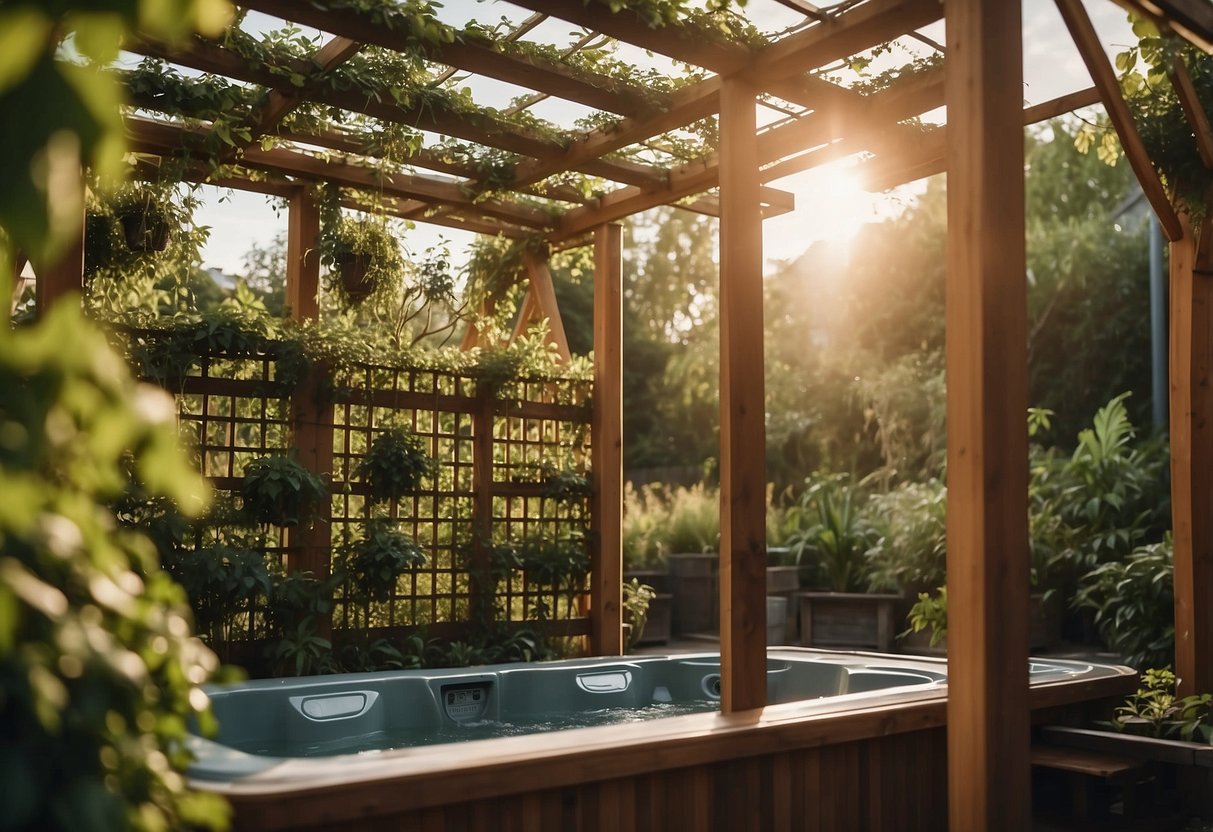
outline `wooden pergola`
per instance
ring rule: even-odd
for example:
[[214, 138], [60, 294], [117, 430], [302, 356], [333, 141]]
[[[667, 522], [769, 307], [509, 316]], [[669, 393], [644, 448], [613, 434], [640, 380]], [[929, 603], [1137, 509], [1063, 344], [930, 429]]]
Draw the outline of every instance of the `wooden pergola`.
[[[306, 58], [268, 48], [254, 61], [232, 41], [195, 40], [184, 49], [136, 38], [126, 49], [252, 87], [256, 103], [240, 116], [250, 135], [224, 151], [219, 174], [198, 162], [215, 126], [168, 106], [154, 95], [134, 96], [126, 122], [131, 148], [139, 153], [188, 158], [187, 177], [289, 199], [288, 304], [301, 319], [317, 315], [319, 213], [307, 185], [320, 180], [341, 186], [344, 206], [365, 209], [374, 201], [406, 219], [515, 238], [541, 234], [553, 247], [592, 243], [595, 249], [593, 487], [597, 547], [592, 574], [594, 649], [604, 655], [620, 653], [622, 423], [621, 238], [618, 219], [666, 203], [720, 218], [721, 622], [723, 709], [726, 714], [756, 713], [766, 704], [764, 399], [763, 364], [762, 218], [794, 209], [793, 195], [770, 185], [784, 176], [863, 151], [872, 184], [887, 187], [946, 169], [949, 176], [947, 309], [948, 453], [949, 699], [947, 709], [950, 824], [956, 830], [1029, 828], [1028, 706], [1027, 383], [1022, 126], [1103, 99], [1172, 246], [1171, 423], [1178, 672], [1188, 689], [1213, 690], [1213, 388], [1213, 295], [1209, 240], [1174, 213], [1135, 135], [1111, 71], [1079, 0], [1057, 0], [1097, 86], [1025, 111], [1022, 103], [1021, 4], [1007, 0], [864, 0], [827, 9], [797, 0], [780, 0], [805, 12], [805, 24], [774, 41], [747, 45], [690, 18], [652, 27], [634, 11], [611, 12], [606, 1], [513, 0], [534, 14], [495, 41], [465, 30], [430, 39], [409, 16], [376, 15], [339, 3], [244, 0], [243, 8], [319, 29], [329, 40]], [[533, 93], [506, 111], [452, 105], [449, 97], [395, 96], [388, 77], [352, 89], [328, 82], [356, 56], [377, 51], [423, 54], [432, 88], [446, 90], [454, 76], [479, 75], [527, 88]], [[945, 68], [911, 75], [879, 92], [862, 93], [830, 80], [820, 69], [934, 23], [946, 14]], [[656, 92], [575, 56], [587, 43], [615, 40], [694, 67], [686, 82]], [[395, 124], [468, 143], [500, 162], [494, 171], [426, 144], [403, 164], [386, 160], [374, 141], [374, 131]], [[602, 126], [556, 135], [521, 115], [543, 98], [560, 99], [616, 116]], [[1199, 43], [1213, 35], [1205, 2], [1143, 0], [1129, 4], [1168, 20]], [[524, 48], [527, 32], [550, 17], [581, 28], [585, 36], [560, 53]], [[82, 247], [39, 277], [39, 304], [81, 286]], [[314, 105], [341, 110], [358, 129], [304, 128], [291, 114]], [[558, 318], [543, 263], [530, 263], [533, 314]], [[687, 126], [718, 115], [719, 147], [686, 154]], [[906, 121], [946, 104], [949, 125], [924, 133]], [[592, 178], [589, 194], [560, 178], [571, 172]], [[759, 129], [758, 106], [777, 111], [776, 121]], [[1194, 133], [1213, 152], [1207, 119]], [[323, 468], [322, 448], [308, 462]]]

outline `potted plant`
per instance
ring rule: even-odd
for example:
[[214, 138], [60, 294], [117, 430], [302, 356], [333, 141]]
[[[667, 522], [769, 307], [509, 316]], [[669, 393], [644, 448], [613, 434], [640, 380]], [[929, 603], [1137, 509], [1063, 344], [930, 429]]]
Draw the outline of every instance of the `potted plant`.
[[416, 490], [425, 478], [433, 475], [436, 470], [436, 462], [428, 453], [424, 440], [405, 427], [392, 427], [381, 432], [372, 443], [365, 456], [356, 469], [356, 474], [366, 484], [368, 496], [372, 502], [386, 501], [397, 499]]
[[811, 477], [798, 505], [799, 527], [789, 537], [788, 541], [799, 562], [818, 576], [810, 579], [826, 590], [798, 593], [802, 645], [878, 649], [887, 651], [892, 648], [895, 605], [900, 596], [888, 593], [872, 593], [865, 591], [880, 584], [872, 579], [868, 563], [868, 551], [878, 542], [879, 532], [865, 511], [867, 496], [861, 484], [853, 481], [849, 475], [826, 475]]
[[133, 183], [118, 191], [112, 205], [113, 215], [120, 225], [127, 248], [132, 252], [141, 253], [164, 251], [169, 241], [170, 233], [170, 224], [173, 218], [170, 195], [161, 188], [149, 183]]
[[670, 584], [673, 597], [673, 632], [683, 634], [709, 634], [717, 631], [719, 622], [718, 585], [720, 524], [718, 495], [701, 484], [686, 488], [678, 487], [668, 497], [665, 521], [664, 542], [670, 574]]
[[400, 576], [425, 564], [427, 559], [425, 554], [410, 535], [405, 533], [395, 521], [385, 518], [374, 518], [365, 522], [362, 536], [353, 545], [347, 557], [345, 566], [351, 583], [351, 591], [354, 596], [374, 601], [385, 601], [390, 597]]
[[[648, 630], [650, 606], [656, 594], [650, 586], [641, 583], [637, 578], [623, 584], [624, 640], [624, 652], [629, 653], [639, 644], [655, 640], [645, 637]], [[668, 617], [665, 623], [668, 641]]]
[[293, 453], [275, 453], [254, 460], [246, 465], [240, 489], [244, 513], [258, 523], [290, 527], [310, 524], [330, 497], [324, 478], [306, 469], [295, 457]]
[[399, 284], [403, 277], [404, 263], [396, 240], [388, 229], [385, 218], [356, 220], [348, 217], [338, 217], [322, 236], [320, 249], [323, 262], [328, 266], [335, 285], [352, 304], [361, 303], [383, 287]]

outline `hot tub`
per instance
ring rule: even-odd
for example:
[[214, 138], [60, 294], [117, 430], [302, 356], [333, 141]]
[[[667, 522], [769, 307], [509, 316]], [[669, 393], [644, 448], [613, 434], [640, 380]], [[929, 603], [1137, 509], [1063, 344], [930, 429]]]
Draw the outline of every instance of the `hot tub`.
[[[217, 737], [191, 739], [196, 759], [188, 774], [196, 780], [213, 782], [271, 778], [289, 761], [293, 771], [320, 773], [360, 762], [435, 754], [433, 746], [559, 731], [568, 743], [585, 728], [669, 719], [647, 726], [652, 736], [677, 729], [687, 715], [718, 711], [721, 684], [719, 655], [706, 653], [661, 657], [615, 657], [457, 669], [419, 670], [258, 681], [208, 689], [220, 728]], [[946, 663], [938, 659], [772, 647], [767, 657], [767, 688], [771, 714], [808, 715], [942, 699], [946, 690]], [[1059, 660], [1032, 660], [1030, 671], [1034, 684], [1119, 676], [1123, 669]]]

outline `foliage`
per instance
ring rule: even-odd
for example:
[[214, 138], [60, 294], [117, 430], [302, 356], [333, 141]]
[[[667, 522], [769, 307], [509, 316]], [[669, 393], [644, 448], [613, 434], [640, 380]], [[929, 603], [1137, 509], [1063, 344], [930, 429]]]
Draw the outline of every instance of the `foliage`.
[[388, 598], [396, 587], [398, 577], [408, 571], [424, 565], [426, 561], [426, 555], [411, 537], [402, 530], [397, 522], [380, 518], [367, 521], [363, 535], [353, 546], [346, 565], [354, 594], [371, 600], [383, 601]]
[[372, 501], [384, 501], [398, 499], [418, 488], [424, 478], [434, 475], [437, 467], [435, 461], [429, 454], [423, 440], [406, 427], [393, 427], [381, 432], [372, 443], [366, 455], [359, 464], [356, 473], [367, 485], [368, 495]]
[[39, 830], [215, 828], [226, 826], [226, 807], [217, 797], [189, 792], [182, 774], [189, 758], [183, 747], [189, 720], [212, 726], [200, 686], [218, 667], [214, 655], [189, 634], [189, 612], [183, 593], [159, 567], [151, 541], [118, 523], [107, 505], [123, 495], [132, 479], [152, 499], [171, 499], [193, 515], [205, 508], [207, 489], [178, 451], [171, 401], [153, 388], [133, 384], [126, 369], [101, 336], [68, 304], [60, 304], [38, 326], [14, 332], [0, 327], [0, 613], [0, 797], [6, 828]]
[[1103, 563], [1081, 578], [1075, 602], [1080, 607], [1093, 610], [1100, 634], [1107, 646], [1122, 655], [1126, 663], [1136, 667], [1167, 666], [1173, 662], [1174, 640], [1173, 552], [1171, 540], [1137, 547], [1125, 559]]
[[1210, 710], [1213, 705], [1213, 694], [1203, 693], [1180, 698], [1176, 694], [1177, 678], [1170, 670], [1152, 668], [1144, 671], [1140, 688], [1127, 698], [1124, 705], [1118, 707], [1111, 725], [1118, 730], [1157, 738], [1193, 741], [1213, 742], [1213, 727]]
[[329, 501], [329, 491], [324, 479], [305, 468], [292, 453], [276, 453], [256, 459], [246, 465], [240, 489], [244, 512], [256, 522], [287, 527], [310, 525], [320, 509]]
[[571, 533], [557, 537], [541, 533], [529, 537], [519, 544], [518, 553], [520, 561], [529, 581], [538, 585], [556, 588], [573, 588], [582, 582], [590, 569], [589, 551], [584, 536], [578, 533]]
[[220, 543], [192, 549], [176, 548], [165, 554], [165, 568], [184, 589], [193, 609], [197, 630], [219, 649], [234, 640], [234, 623], [237, 614], [250, 608], [253, 603], [271, 593], [272, 579], [262, 552], [258, 550], [233, 548]]
[[[1079, 432], [1077, 447], [1067, 459], [1044, 451], [1034, 451], [1030, 491], [1032, 513], [1037, 516], [1035, 544], [1048, 559], [1041, 565], [1059, 580], [1068, 581], [1100, 564], [1121, 559], [1135, 547], [1147, 541], [1159, 539], [1169, 524], [1168, 458], [1165, 445], [1157, 440], [1134, 443], [1135, 431], [1125, 408], [1126, 393], [1113, 398], [1095, 414], [1092, 425]], [[1055, 516], [1057, 521], [1050, 526], [1043, 521]]]
[[[1191, 127], [1170, 77], [1173, 65], [1180, 60], [1187, 67], [1198, 100], [1207, 113], [1213, 100], [1213, 58], [1174, 35], [1163, 36], [1153, 21], [1141, 15], [1134, 20], [1133, 29], [1139, 43], [1115, 56], [1122, 89], [1148, 154], [1161, 174], [1175, 204], [1193, 216], [1204, 216], [1212, 178], [1200, 157]], [[1084, 152], [1100, 138], [1099, 151], [1103, 160], [1114, 165], [1120, 154], [1114, 135], [1109, 139], [1090, 128], [1077, 135], [1076, 144]]]
[[[7, 130], [0, 146], [0, 180], [6, 183], [0, 194], [0, 247], [29, 251], [36, 262], [54, 262], [67, 241], [80, 230], [81, 196], [70, 172], [82, 166], [112, 176], [119, 171], [124, 144], [120, 111], [121, 90], [114, 78], [99, 69], [117, 59], [123, 34], [137, 26], [148, 35], [167, 41], [181, 41], [196, 29], [210, 35], [219, 32], [230, 18], [231, 6], [224, 0], [110, 0], [101, 10], [96, 4], [79, 0], [13, 0], [0, 9], [0, 107], [6, 113], [20, 113], [21, 129]], [[70, 39], [73, 49], [86, 63], [58, 59], [60, 46]], [[13, 251], [5, 250], [3, 258], [7, 263]]]
[[800, 564], [813, 567], [818, 574], [816, 581], [822, 581], [834, 592], [852, 592], [864, 590], [868, 583], [867, 552], [876, 542], [878, 532], [864, 512], [866, 495], [861, 484], [846, 474], [819, 474], [808, 478], [798, 506], [798, 529], [789, 536], [788, 543]]
[[906, 592], [921, 592], [942, 585], [946, 575], [946, 487], [942, 481], [933, 479], [923, 483], [906, 483], [888, 492], [873, 496], [871, 510], [879, 535], [868, 555], [872, 586], [895, 586]]
[[647, 613], [650, 602], [655, 598], [656, 594], [652, 587], [641, 583], [637, 578], [623, 584], [623, 610], [625, 623], [630, 624], [630, 629], [625, 647], [625, 652], [630, 652], [642, 636], [647, 622]]
[[908, 617], [910, 627], [907, 632], [917, 633], [926, 630], [930, 631], [929, 646], [933, 648], [944, 642], [947, 632], [947, 586], [941, 586], [934, 595], [923, 591], [918, 594], [916, 603], [911, 607]]

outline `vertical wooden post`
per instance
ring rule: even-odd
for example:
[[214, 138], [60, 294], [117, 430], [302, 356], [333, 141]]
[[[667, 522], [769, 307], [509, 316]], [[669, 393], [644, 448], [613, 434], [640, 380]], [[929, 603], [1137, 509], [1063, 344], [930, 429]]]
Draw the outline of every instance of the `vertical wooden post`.
[[298, 320], [316, 319], [319, 313], [318, 304], [318, 290], [320, 261], [318, 248], [319, 238], [319, 208], [311, 191], [304, 187], [299, 187], [291, 197], [289, 205], [287, 267], [285, 298], [293, 319]]
[[[1170, 431], [1175, 620], [1175, 667], [1181, 696], [1213, 690], [1213, 273], [1198, 252], [1196, 235], [1187, 217], [1181, 217], [1185, 236], [1170, 245]], [[1207, 222], [1200, 235], [1207, 238], [1213, 231]]]
[[[288, 223], [286, 301], [294, 320], [314, 319], [318, 314], [317, 292], [319, 277], [319, 258], [317, 248], [319, 233], [319, 215], [315, 201], [307, 189], [299, 188], [290, 200]], [[332, 472], [334, 407], [325, 394], [325, 382], [329, 368], [313, 364], [292, 395], [291, 404], [292, 441], [301, 463], [314, 473], [325, 475]], [[331, 504], [324, 506], [312, 528], [289, 529], [289, 565], [292, 570], [311, 571], [319, 580], [329, 577], [331, 562]]]
[[84, 215], [82, 210], [79, 233], [72, 236], [56, 262], [52, 263], [34, 263], [36, 279], [35, 287], [36, 311], [38, 318], [44, 316], [51, 306], [68, 293], [81, 293], [84, 283]]
[[622, 631], [622, 543], [621, 538], [622, 500], [622, 291], [621, 226], [609, 223], [595, 229], [594, 312], [594, 382], [592, 425], [592, 511], [594, 548], [591, 584], [591, 618], [593, 649], [597, 655], [618, 655], [623, 652]]
[[720, 120], [720, 451], [721, 516], [720, 571], [722, 705], [725, 713], [762, 707], [766, 704], [766, 663], [765, 418], [763, 340], [762, 226], [757, 163], [755, 89], [745, 80], [730, 78], [722, 82]]
[[1028, 675], [1029, 563], [1027, 541], [1027, 345], [1023, 163], [1021, 3], [1017, 0], [951, 0], [947, 4], [948, 244], [946, 320], [948, 509], [947, 514], [947, 578], [949, 593], [948, 781], [951, 830], [1028, 830], [1030, 822]]

